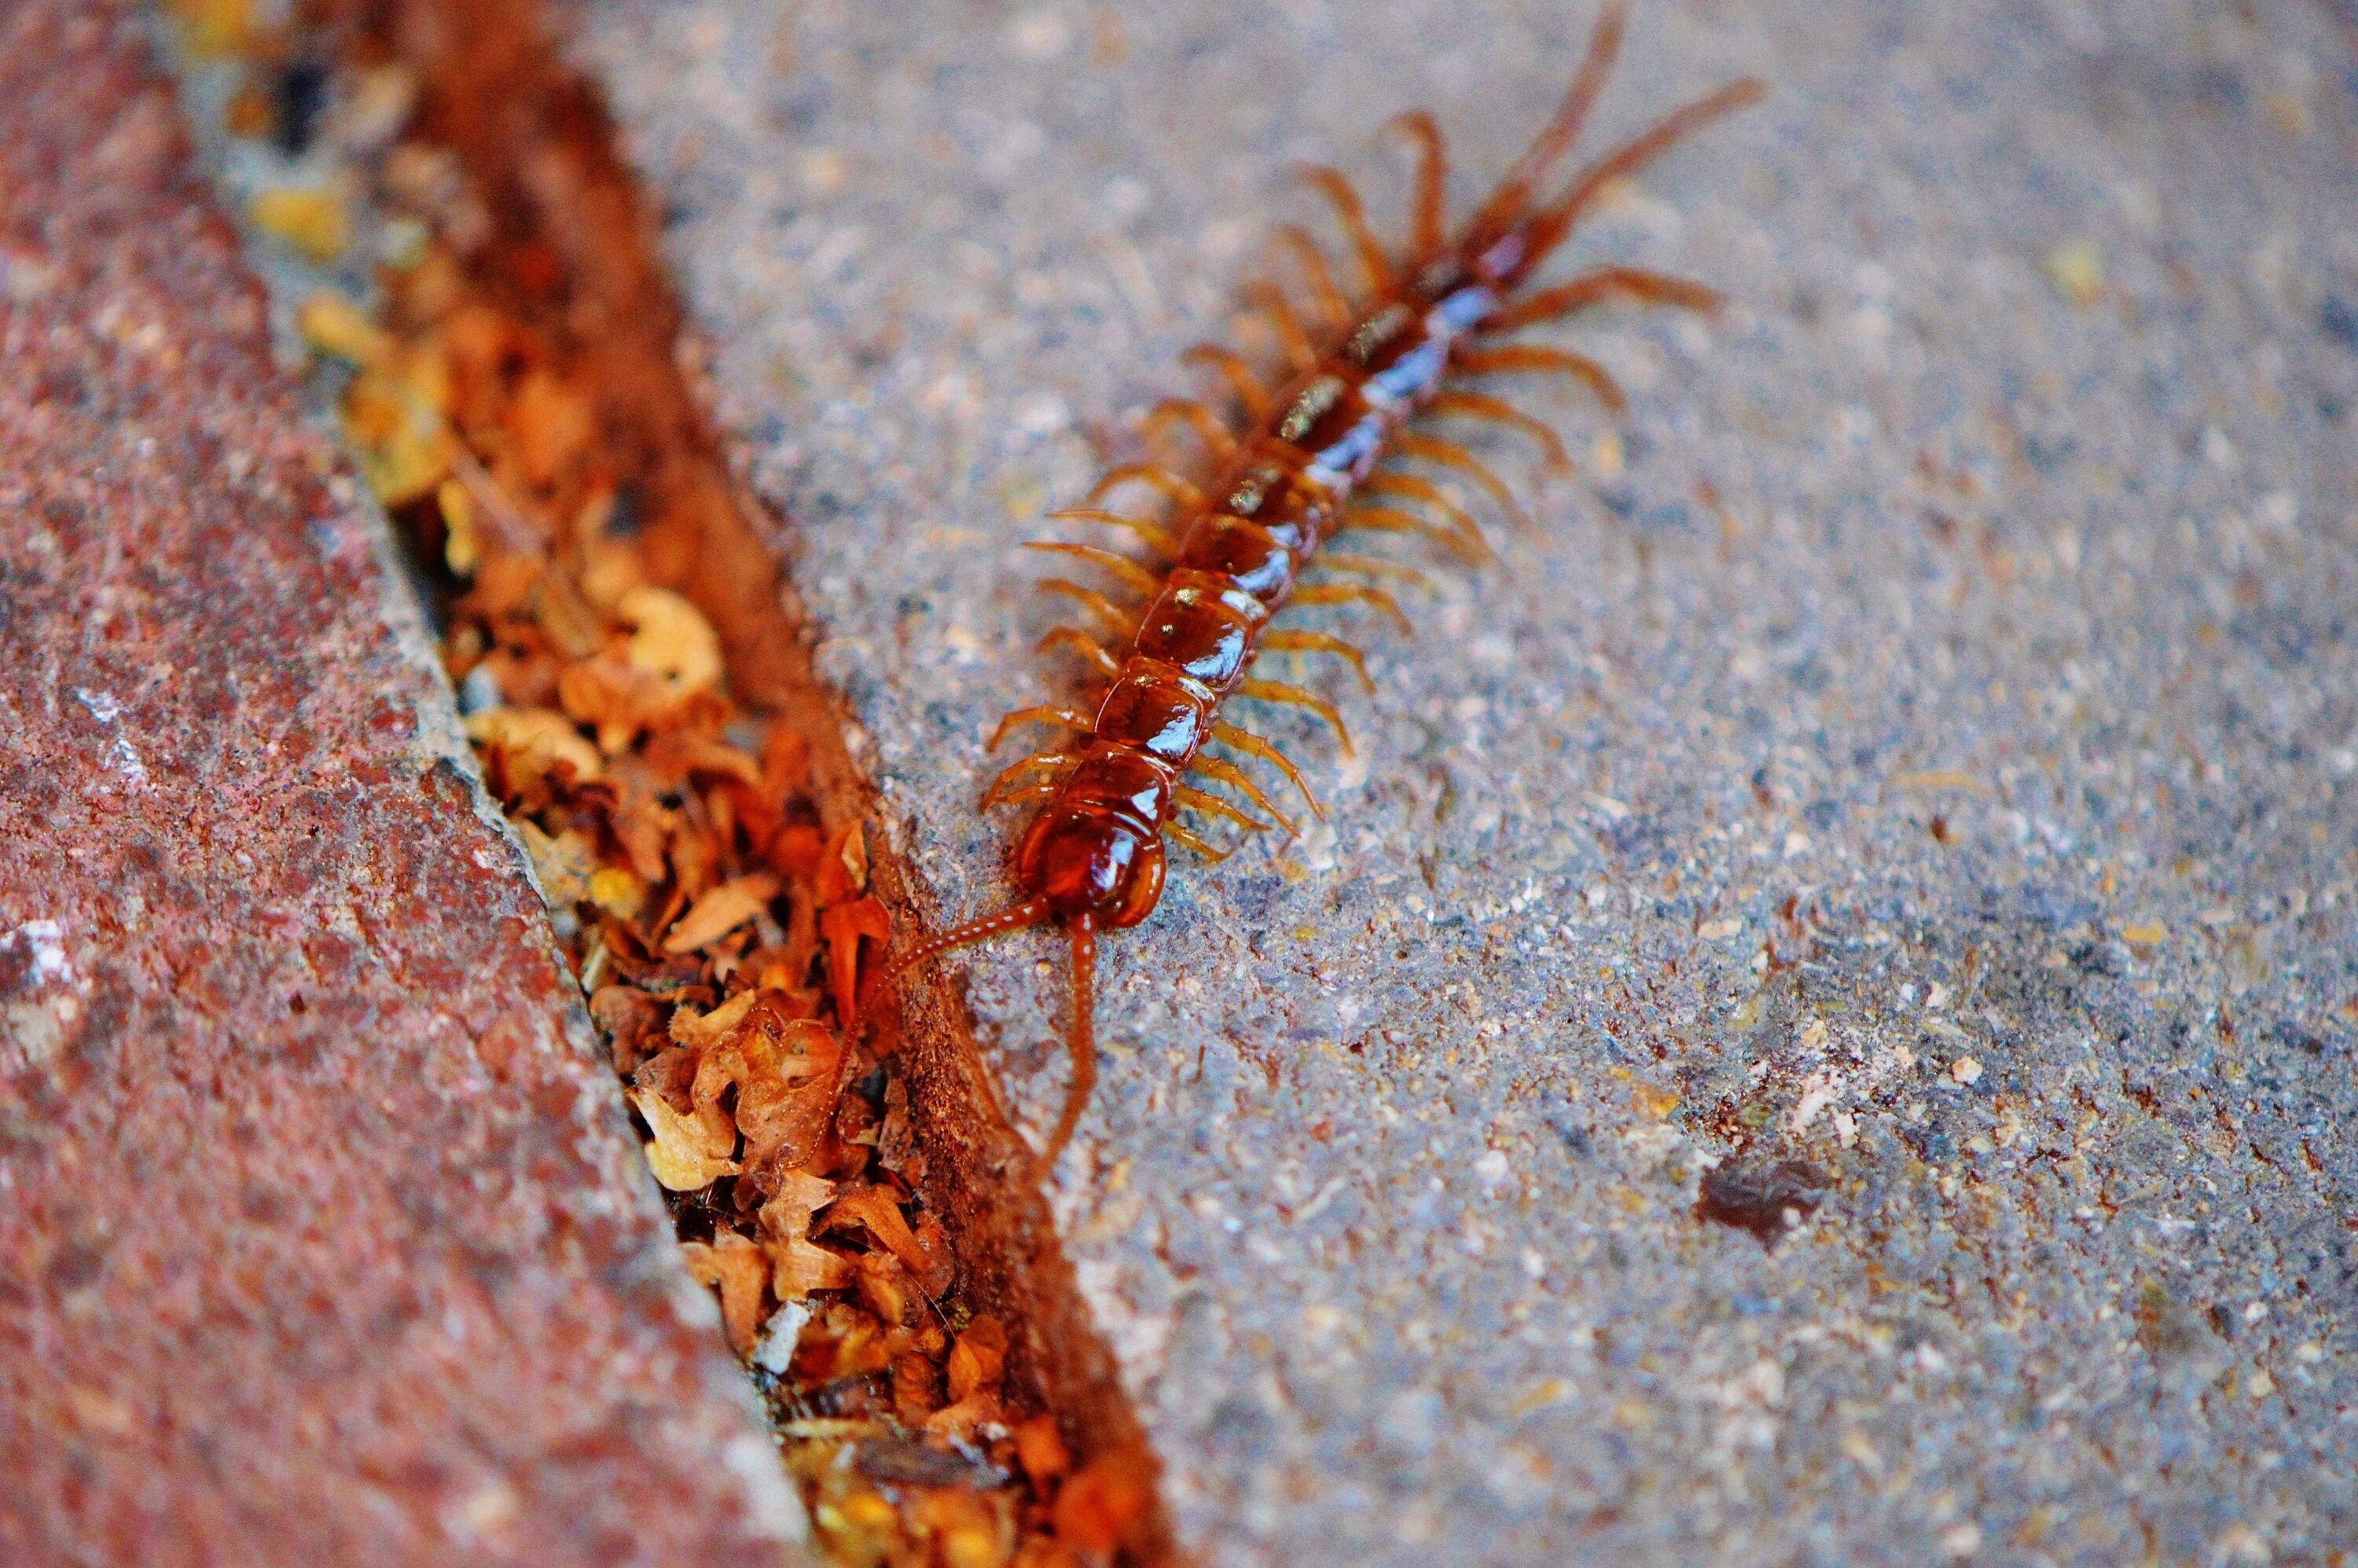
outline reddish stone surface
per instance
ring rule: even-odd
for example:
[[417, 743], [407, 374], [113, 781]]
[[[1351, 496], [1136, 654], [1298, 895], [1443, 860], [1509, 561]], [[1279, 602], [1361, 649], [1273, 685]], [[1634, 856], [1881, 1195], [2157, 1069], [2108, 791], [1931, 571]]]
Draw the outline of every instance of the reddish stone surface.
[[62, 0], [27, 0], [0, 12], [0, 1559], [8, 1562], [732, 1562], [777, 1559], [798, 1517], [708, 1303], [679, 1271], [667, 1227], [514, 850], [481, 807], [432, 676], [389, 626], [376, 535], [268, 355], [261, 298], [189, 169], [174, 105], [151, 74], [133, 18]]

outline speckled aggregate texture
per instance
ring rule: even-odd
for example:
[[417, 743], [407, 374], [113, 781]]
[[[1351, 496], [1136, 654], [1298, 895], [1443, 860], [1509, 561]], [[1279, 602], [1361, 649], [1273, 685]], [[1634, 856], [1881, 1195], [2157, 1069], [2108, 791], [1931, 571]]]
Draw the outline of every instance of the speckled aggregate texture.
[[191, 167], [173, 97], [151, 70], [135, 14], [32, 0], [0, 11], [0, 1562], [42, 1563], [692, 1563], [793, 1561], [801, 1516], [703, 1291], [691, 1285], [517, 849], [481, 793], [415, 610], [384, 557], [385, 533], [270, 359], [263, 298]]
[[[1769, 79], [1772, 100], [1649, 170], [1574, 249], [1701, 276], [1734, 297], [1716, 321], [1607, 313], [1563, 330], [1631, 388], [1627, 419], [1531, 392], [1574, 440], [1583, 476], [1545, 484], [1511, 438], [1483, 445], [1531, 493], [1540, 528], [1420, 605], [1416, 642], [1368, 627], [1381, 693], [1346, 705], [1363, 751], [1352, 765], [1291, 714], [1268, 720], [1332, 799], [1333, 827], [1179, 871], [1153, 921], [1106, 944], [1103, 1084], [1057, 1178], [1067, 1245], [1161, 1454], [1183, 1540], [1208, 1563], [2337, 1563], [2358, 1539], [2358, 940], [2352, 925], [2358, 845], [2358, 54], [2327, 6], [1759, 5], [1649, 5], [1601, 120], [1608, 134], [1743, 70]], [[669, 220], [668, 243], [750, 472], [798, 526], [788, 546], [904, 847], [944, 921], [1003, 903], [1011, 822], [975, 815], [992, 719], [1078, 673], [1030, 649], [1057, 616], [1014, 545], [1079, 492], [1145, 406], [1186, 385], [1178, 350], [1230, 332], [1235, 291], [1279, 221], [1315, 216], [1289, 163], [1338, 158], [1393, 212], [1400, 182], [1371, 133], [1392, 112], [1429, 104], [1454, 135], [1460, 209], [1544, 118], [1579, 52], [1587, 7], [1442, 4], [882, 9], [828, 0], [600, 0], [573, 24]], [[1043, 1128], [1061, 1089], [1062, 950], [1040, 932], [958, 957], [1018, 1115]], [[1823, 1204], [1774, 1245], [1697, 1215], [1704, 1175], [1796, 1160], [1827, 1173]]]

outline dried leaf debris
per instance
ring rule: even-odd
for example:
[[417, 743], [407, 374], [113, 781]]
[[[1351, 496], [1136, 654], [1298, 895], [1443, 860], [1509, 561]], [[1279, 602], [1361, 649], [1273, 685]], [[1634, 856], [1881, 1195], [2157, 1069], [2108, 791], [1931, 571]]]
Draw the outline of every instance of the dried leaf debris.
[[822, 827], [803, 743], [790, 727], [738, 699], [716, 629], [642, 546], [650, 490], [627, 444], [605, 440], [590, 357], [574, 337], [551, 248], [503, 228], [451, 153], [402, 130], [421, 90], [358, 36], [334, 35], [349, 58], [308, 87], [328, 38], [268, 25], [237, 0], [177, 0], [191, 47], [243, 71], [225, 128], [336, 177], [252, 204], [248, 215], [271, 240], [318, 264], [376, 244], [369, 298], [323, 290], [300, 302], [296, 323], [337, 401], [349, 446], [435, 592], [445, 663], [488, 783], [524, 841], [677, 1221], [689, 1273], [716, 1292], [728, 1340], [763, 1390], [826, 1553], [843, 1563], [1032, 1568], [1111, 1561], [1149, 1509], [1144, 1476], [1125, 1455], [1076, 1466], [1055, 1422], [1008, 1383], [1009, 1327], [960, 1303], [949, 1236], [918, 1195], [925, 1173], [898, 1065], [858, 1033], [857, 989], [891, 934], [886, 908], [869, 891], [861, 827]]

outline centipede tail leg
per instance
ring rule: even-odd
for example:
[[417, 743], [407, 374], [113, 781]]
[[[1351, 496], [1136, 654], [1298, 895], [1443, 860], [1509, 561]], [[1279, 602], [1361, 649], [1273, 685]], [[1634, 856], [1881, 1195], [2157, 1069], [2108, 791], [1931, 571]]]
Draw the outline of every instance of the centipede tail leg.
[[[1183, 351], [1180, 357], [1183, 363], [1207, 365], [1222, 376], [1248, 419], [1257, 424], [1269, 417], [1271, 395], [1244, 360], [1234, 351], [1215, 344], [1198, 343]], [[1186, 487], [1197, 497], [1195, 504], [1201, 505], [1201, 492]]]
[[1453, 442], [1411, 431], [1403, 431], [1395, 444], [1401, 455], [1422, 460], [1459, 471], [1496, 500], [1516, 527], [1528, 532], [1535, 525], [1510, 489], [1499, 476], [1463, 447]]
[[1563, 319], [1613, 298], [1626, 298], [1646, 305], [1668, 306], [1704, 313], [1714, 311], [1725, 303], [1720, 292], [1691, 280], [1635, 268], [1612, 266], [1595, 269], [1558, 286], [1537, 291], [1509, 304], [1476, 330], [1483, 337], [1501, 336], [1529, 325]]
[[1537, 373], [1570, 375], [1591, 390], [1607, 408], [1618, 413], [1627, 407], [1627, 397], [1609, 373], [1593, 359], [1557, 348], [1527, 344], [1511, 344], [1472, 351], [1460, 355], [1454, 367], [1462, 374], [1477, 375]]
[[1417, 157], [1411, 232], [1412, 272], [1436, 258], [1446, 241], [1445, 195], [1447, 176], [1447, 157], [1443, 135], [1432, 114], [1424, 111], [1412, 111], [1395, 117], [1385, 128], [1406, 135], [1417, 146]]
[[1354, 316], [1348, 300], [1336, 282], [1326, 257], [1311, 235], [1298, 225], [1287, 224], [1279, 229], [1279, 240], [1293, 253], [1328, 331], [1338, 333], [1348, 327]]
[[1612, 181], [1628, 176], [1702, 126], [1761, 99], [1766, 86], [1756, 79], [1738, 79], [1665, 115], [1647, 130], [1591, 164], [1577, 176], [1564, 194], [1538, 211], [1529, 226], [1521, 270], [1525, 275], [1536, 268], [1576, 224], [1601, 190]]
[[1364, 206], [1354, 187], [1340, 171], [1324, 165], [1305, 165], [1298, 171], [1301, 178], [1325, 196], [1335, 208], [1366, 277], [1369, 293], [1380, 295], [1393, 289], [1395, 279], [1391, 263], [1366, 219]]
[[1260, 278], [1245, 284], [1243, 291], [1246, 301], [1268, 319], [1292, 369], [1296, 374], [1314, 370], [1320, 362], [1320, 353], [1287, 297], [1274, 283]]
[[1565, 96], [1546, 127], [1508, 172], [1492, 195], [1466, 223], [1468, 232], [1485, 233], [1501, 231], [1524, 216], [1540, 181], [1577, 139], [1620, 50], [1626, 27], [1626, 7], [1621, 0], [1611, 0], [1600, 10], [1586, 53]]
[[1086, 504], [1094, 507], [1121, 484], [1141, 481], [1158, 491], [1174, 504], [1187, 509], [1199, 509], [1206, 503], [1203, 492], [1182, 476], [1152, 463], [1130, 462], [1109, 468], [1094, 484], [1086, 498]]
[[1551, 468], [1564, 474], [1573, 471], [1573, 462], [1558, 434], [1545, 423], [1495, 396], [1487, 394], [1454, 389], [1439, 393], [1427, 406], [1435, 416], [1461, 416], [1505, 425], [1524, 433], [1539, 443]]

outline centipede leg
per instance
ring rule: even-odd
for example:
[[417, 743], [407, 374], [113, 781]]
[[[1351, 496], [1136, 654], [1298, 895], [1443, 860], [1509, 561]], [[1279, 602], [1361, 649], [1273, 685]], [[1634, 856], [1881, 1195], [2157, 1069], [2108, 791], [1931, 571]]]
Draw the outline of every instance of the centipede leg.
[[1078, 627], [1061, 626], [1052, 630], [1042, 638], [1036, 650], [1043, 653], [1057, 648], [1065, 648], [1076, 653], [1101, 675], [1109, 679], [1119, 677], [1121, 668], [1120, 661], [1097, 640]]
[[1299, 225], [1286, 224], [1279, 230], [1279, 238], [1294, 254], [1328, 330], [1338, 332], [1348, 327], [1354, 316], [1348, 300], [1335, 281], [1331, 267], [1314, 238]]
[[1235, 688], [1238, 695], [1257, 700], [1307, 708], [1329, 724], [1336, 732], [1342, 751], [1347, 758], [1355, 753], [1338, 709], [1316, 694], [1298, 686], [1248, 677]]
[[1616, 179], [1626, 178], [1701, 127], [1765, 96], [1765, 84], [1750, 78], [1736, 81], [1671, 112], [1638, 135], [1589, 164], [1576, 175], [1564, 193], [1534, 214], [1526, 229], [1524, 256], [1520, 265], [1525, 276], [1537, 267], [1575, 225], [1600, 191]]
[[1169, 838], [1216, 864], [1230, 857], [1231, 851], [1219, 849], [1186, 827], [1174, 822], [1164, 822], [1161, 831]]
[[1246, 300], [1268, 318], [1284, 352], [1290, 368], [1296, 373], [1305, 373], [1318, 367], [1321, 356], [1289, 299], [1276, 285], [1264, 279], [1247, 282], [1243, 290]]
[[1292, 602], [1303, 605], [1350, 603], [1364, 603], [1390, 617], [1405, 633], [1413, 634], [1413, 626], [1392, 596], [1382, 589], [1357, 583], [1316, 583], [1303, 586], [1296, 590]]
[[1268, 762], [1282, 772], [1302, 795], [1314, 816], [1325, 820], [1325, 808], [1310, 788], [1299, 769], [1277, 748], [1264, 738], [1225, 721], [1215, 722], [1212, 733], [1215, 738], [1242, 752]]
[[1151, 600], [1162, 590], [1162, 578], [1135, 559], [1097, 546], [1061, 541], [1031, 541], [1024, 544], [1024, 548], [1044, 553], [1063, 555], [1089, 562], [1112, 573], [1128, 587]]
[[1235, 436], [1212, 411], [1200, 403], [1181, 399], [1166, 399], [1151, 409], [1142, 422], [1142, 430], [1151, 437], [1174, 423], [1183, 426], [1195, 434], [1213, 457], [1223, 462], [1233, 460], [1239, 449]]
[[1086, 731], [1092, 726], [1089, 717], [1074, 708], [1043, 705], [1019, 708], [1005, 715], [994, 730], [986, 749], [995, 752], [1011, 730], [1023, 725], [1036, 723], [1055, 725], [1076, 730]]
[[1354, 187], [1341, 172], [1328, 166], [1304, 165], [1298, 171], [1301, 178], [1325, 196], [1334, 207], [1365, 275], [1369, 293], [1382, 295], [1393, 287], [1395, 280], [1391, 263], [1366, 219], [1364, 206]]
[[1414, 110], [1395, 117], [1385, 128], [1401, 132], [1416, 144], [1418, 152], [1411, 230], [1412, 272], [1437, 256], [1445, 242], [1445, 197], [1447, 160], [1444, 137], [1431, 113]]
[[1092, 506], [1059, 509], [1044, 514], [1051, 520], [1096, 523], [1125, 529], [1136, 535], [1150, 546], [1166, 557], [1176, 552], [1176, 540], [1169, 530], [1151, 522]]
[[1439, 510], [1448, 520], [1461, 553], [1470, 552], [1469, 558], [1476, 563], [1487, 562], [1493, 553], [1476, 520], [1462, 506], [1422, 476], [1395, 470], [1379, 472], [1363, 486], [1359, 493], [1373, 496], [1398, 496], [1420, 502]]
[[1027, 775], [1043, 773], [1056, 774], [1076, 763], [1079, 759], [1069, 753], [1055, 752], [1037, 754], [1013, 763], [1000, 773], [983, 797], [982, 808], [987, 810], [1001, 801], [1002, 794]]
[[1300, 826], [1273, 805], [1252, 779], [1240, 769], [1218, 758], [1198, 754], [1190, 766], [1208, 778], [1235, 788], [1271, 817], [1292, 837], [1299, 837]]
[[1437, 591], [1439, 585], [1430, 574], [1412, 566], [1379, 557], [1336, 553], [1322, 553], [1316, 563], [1324, 570], [1349, 573], [1407, 582], [1426, 592]]
[[1465, 475], [1498, 503], [1517, 527], [1528, 531], [1533, 523], [1504, 481], [1461, 445], [1412, 431], [1400, 432], [1396, 443], [1400, 454], [1447, 467]]
[[1271, 825], [1251, 816], [1223, 798], [1192, 786], [1177, 785], [1173, 790], [1173, 801], [1185, 806], [1230, 820], [1249, 831], [1262, 832], [1270, 830]]
[[1525, 412], [1491, 395], [1454, 389], [1437, 394], [1427, 406], [1437, 416], [1459, 416], [1503, 424], [1524, 433], [1540, 444], [1551, 467], [1560, 472], [1571, 472], [1574, 466], [1561, 438], [1552, 427]]
[[1663, 305], [1702, 312], [1715, 310], [1725, 302], [1720, 293], [1700, 283], [1643, 269], [1609, 266], [1597, 268], [1561, 284], [1531, 294], [1510, 304], [1476, 329], [1481, 336], [1500, 336], [1529, 325], [1567, 318], [1613, 297], [1626, 297], [1645, 305]]
[[1577, 138], [1619, 51], [1626, 25], [1626, 11], [1621, 0], [1612, 0], [1600, 10], [1585, 59], [1553, 116], [1466, 225], [1467, 232], [1493, 232], [1502, 231], [1525, 213], [1538, 183]]
[[1043, 579], [1038, 585], [1042, 589], [1071, 598], [1102, 618], [1110, 625], [1120, 630], [1126, 640], [1135, 630], [1139, 616], [1117, 604], [1104, 594], [1063, 579]]
[[1526, 344], [1510, 344], [1463, 352], [1453, 362], [1453, 371], [1466, 375], [1536, 373], [1567, 374], [1590, 388], [1608, 408], [1617, 413], [1627, 407], [1626, 396], [1607, 371], [1593, 359], [1557, 347]]
[[1180, 506], [1197, 509], [1206, 503], [1203, 492], [1182, 476], [1167, 469], [1151, 463], [1132, 462], [1120, 464], [1108, 470], [1090, 489], [1085, 503], [1093, 507], [1123, 483], [1137, 482], [1147, 484]]
[[[1181, 362], [1208, 365], [1222, 376], [1249, 419], [1257, 425], [1266, 419], [1271, 408], [1270, 394], [1244, 360], [1234, 351], [1216, 344], [1197, 343], [1181, 353]], [[1196, 504], [1201, 504], [1201, 492], [1186, 487], [1197, 496]]]
[[1338, 533], [1355, 528], [1398, 534], [1413, 534], [1427, 538], [1469, 564], [1480, 564], [1487, 556], [1487, 541], [1473, 546], [1460, 533], [1440, 523], [1393, 508], [1356, 505], [1345, 512]]
[[1352, 665], [1365, 690], [1372, 694], [1376, 686], [1368, 670], [1363, 651], [1348, 642], [1325, 633], [1290, 629], [1269, 632], [1260, 639], [1260, 647], [1265, 652], [1322, 652], [1342, 656]]

